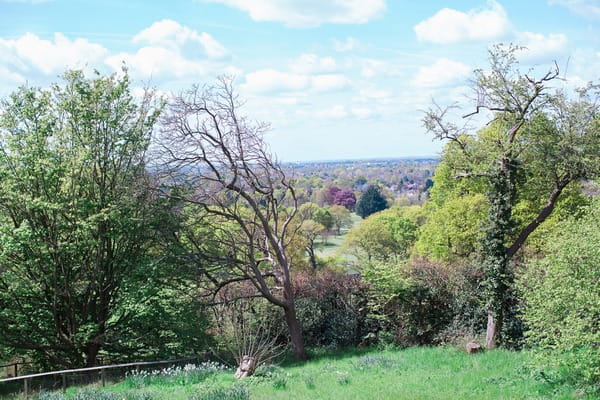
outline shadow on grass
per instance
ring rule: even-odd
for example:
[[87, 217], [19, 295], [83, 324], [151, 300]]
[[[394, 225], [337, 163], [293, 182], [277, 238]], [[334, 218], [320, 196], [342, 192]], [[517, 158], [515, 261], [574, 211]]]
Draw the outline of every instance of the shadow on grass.
[[279, 365], [282, 367], [298, 367], [303, 365], [307, 362], [316, 362], [326, 360], [336, 361], [363, 355], [377, 351], [377, 347], [364, 347], [360, 348], [356, 347], [346, 347], [342, 348], [331, 349], [315, 348], [307, 349], [308, 357], [308, 361], [302, 361], [295, 358], [291, 352], [286, 353], [283, 359], [280, 360]]

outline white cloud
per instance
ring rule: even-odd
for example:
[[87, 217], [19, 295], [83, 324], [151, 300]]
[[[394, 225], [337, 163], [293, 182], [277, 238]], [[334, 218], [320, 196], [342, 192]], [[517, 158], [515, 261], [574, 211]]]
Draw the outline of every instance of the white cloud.
[[472, 68], [465, 64], [444, 58], [439, 58], [433, 65], [422, 67], [418, 70], [417, 74], [413, 82], [415, 86], [420, 87], [429, 87], [427, 88], [440, 87], [460, 83], [460, 81], [465, 79], [471, 72]]
[[242, 89], [254, 93], [263, 93], [288, 92], [301, 91], [328, 92], [342, 89], [350, 84], [346, 77], [340, 74], [322, 74], [314, 75], [302, 74], [291, 72], [284, 72], [272, 69], [263, 69], [246, 74], [245, 83], [242, 85]]
[[155, 23], [138, 33], [133, 39], [134, 43], [145, 42], [151, 46], [158, 47], [167, 48], [177, 52], [184, 53], [191, 58], [198, 58], [221, 59], [227, 57], [229, 54], [225, 48], [209, 34], [204, 32], [200, 33], [187, 27], [181, 25], [175, 21], [166, 19]]
[[52, 40], [45, 40], [31, 33], [27, 33], [16, 39], [0, 40], [0, 62], [18, 71], [25, 72], [40, 72], [45, 75], [53, 75], [62, 72], [67, 68], [82, 68], [89, 64], [99, 63], [109, 52], [102, 46], [81, 38], [72, 40], [60, 33], [55, 33]]
[[421, 41], [442, 44], [448, 44], [466, 41], [480, 41], [501, 39], [511, 32], [511, 25], [503, 8], [500, 4], [494, 1], [488, 1], [489, 8], [481, 10], [471, 10], [467, 12], [463, 12], [448, 8], [443, 8], [431, 17], [421, 22], [414, 27], [417, 38]]
[[341, 119], [345, 118], [349, 116], [349, 114], [345, 106], [341, 105], [336, 105], [328, 109], [320, 110], [316, 112], [317, 117], [325, 119]]
[[171, 76], [179, 78], [192, 75], [201, 76], [207, 73], [209, 69], [209, 65], [204, 62], [193, 61], [186, 59], [176, 51], [160, 47], [144, 47], [133, 53], [118, 53], [107, 58], [105, 63], [117, 71], [124, 62], [133, 76], [145, 79], [167, 76]]
[[556, 4], [568, 8], [572, 12], [590, 19], [600, 19], [600, 1], [596, 0], [548, 0], [549, 4]]
[[381, 75], [388, 76], [399, 76], [400, 72], [397, 65], [393, 65], [388, 62], [381, 60], [375, 59], [365, 58], [360, 60], [360, 73], [362, 77], [367, 78], [373, 78]]
[[337, 69], [336, 61], [331, 57], [319, 57], [314, 54], [302, 54], [301, 56], [290, 63], [290, 70], [295, 73], [304, 74], [312, 74], [332, 72]]
[[273, 0], [204, 0], [207, 1], [221, 3], [248, 13], [254, 21], [273, 21], [282, 22], [289, 27], [314, 27], [325, 23], [356, 24], [365, 23], [381, 15], [386, 7], [384, 0]]
[[339, 90], [347, 87], [349, 83], [346, 77], [342, 75], [338, 74], [324, 74], [322, 75], [318, 75], [311, 77], [310, 81], [312, 89], [318, 92], [327, 92]]
[[106, 64], [117, 70], [124, 61], [132, 75], [144, 79], [153, 78], [165, 78], [169, 77], [180, 78], [190, 77], [196, 79], [217, 70], [221, 73], [239, 73], [240, 71], [228, 66], [224, 66], [222, 62], [229, 58], [229, 52], [216, 40], [209, 34], [204, 32], [200, 33], [175, 21], [167, 19], [154, 23], [134, 36], [132, 43], [143, 45], [132, 53], [122, 52], [106, 58]]
[[523, 32], [518, 35], [518, 43], [527, 48], [520, 52], [520, 59], [524, 61], [537, 62], [548, 62], [556, 59], [556, 57], [566, 54], [568, 49], [568, 41], [566, 35], [562, 34], [553, 34], [545, 35], [537, 33], [527, 32]]
[[350, 37], [347, 37], [346, 39], [342, 41], [335, 39], [333, 41], [333, 47], [335, 51], [340, 52], [347, 52], [352, 51], [358, 48], [359, 44], [360, 44], [359, 41], [354, 38]]
[[385, 90], [369, 88], [365, 88], [367, 89], [361, 89], [359, 92], [361, 97], [368, 99], [380, 100], [389, 98], [392, 96], [391, 92]]
[[264, 69], [246, 74], [246, 82], [242, 85], [245, 90], [256, 93], [265, 93], [281, 91], [294, 91], [305, 90], [309, 84], [309, 79], [306, 75], [282, 72], [272, 69]]
[[15, 88], [16, 85], [23, 85], [26, 81], [25, 77], [18, 73], [10, 71], [9, 69], [1, 65], [0, 66], [0, 96], [3, 96], [5, 94], [4, 91], [8, 91]]

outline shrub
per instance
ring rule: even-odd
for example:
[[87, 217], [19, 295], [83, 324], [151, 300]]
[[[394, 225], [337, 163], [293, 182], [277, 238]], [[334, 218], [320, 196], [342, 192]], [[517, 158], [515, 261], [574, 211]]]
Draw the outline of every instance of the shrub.
[[592, 385], [600, 385], [600, 246], [600, 202], [596, 201], [581, 220], [570, 221], [551, 242], [550, 251], [545, 259], [533, 263], [518, 282], [527, 304], [522, 313], [528, 329], [526, 335], [530, 343], [535, 346], [545, 365], [553, 365], [563, 372], [565, 378]]
[[395, 264], [383, 263], [371, 263], [363, 267], [363, 275], [365, 282], [370, 284], [367, 303], [370, 317], [380, 343], [390, 341], [394, 344], [404, 346], [433, 344], [436, 336], [451, 322], [453, 314], [452, 305], [453, 298], [449, 288], [448, 271], [442, 266], [422, 261], [418, 263]]
[[305, 345], [315, 347], [332, 347], [354, 345], [358, 344], [364, 334], [364, 312], [362, 311], [363, 301], [362, 293], [365, 287], [358, 277], [326, 269], [314, 273], [306, 272], [297, 273], [294, 279], [294, 288], [296, 296], [296, 302], [297, 314], [302, 326]]

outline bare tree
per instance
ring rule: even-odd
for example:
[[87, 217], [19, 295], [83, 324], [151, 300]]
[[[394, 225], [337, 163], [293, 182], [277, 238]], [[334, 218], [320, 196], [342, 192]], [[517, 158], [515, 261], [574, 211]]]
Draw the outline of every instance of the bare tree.
[[[192, 218], [201, 228], [191, 229], [179, 234], [178, 240], [194, 251], [187, 253], [186, 260], [192, 263], [205, 278], [207, 295], [213, 296], [232, 283], [250, 281], [255, 289], [253, 296], [260, 296], [282, 309], [289, 332], [293, 351], [297, 358], [306, 359], [301, 328], [297, 318], [292, 283], [289, 250], [297, 225], [292, 223], [297, 207], [295, 191], [282, 169], [270, 152], [262, 136], [269, 124], [250, 121], [238, 113], [242, 104], [234, 91], [231, 78], [220, 78], [215, 86], [194, 87], [189, 91], [173, 99], [163, 119], [162, 135], [159, 141], [163, 174], [163, 192], [182, 201], [195, 210]], [[283, 207], [284, 202], [292, 207]]]

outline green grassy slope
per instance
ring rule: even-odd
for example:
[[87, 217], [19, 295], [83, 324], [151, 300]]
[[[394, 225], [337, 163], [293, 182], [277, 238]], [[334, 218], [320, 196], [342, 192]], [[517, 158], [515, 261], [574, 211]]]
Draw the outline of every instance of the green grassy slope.
[[[548, 382], [541, 373], [526, 367], [531, 353], [499, 350], [471, 356], [455, 348], [412, 348], [404, 350], [366, 351], [353, 350], [315, 355], [306, 363], [290, 363], [281, 367], [271, 367], [259, 372], [257, 376], [238, 381], [233, 376], [233, 370], [211, 372], [195, 378], [128, 380], [103, 389], [112, 392], [105, 397], [88, 396], [91, 400], [142, 399], [148, 400], [163, 399], [223, 400], [330, 399], [358, 400], [393, 399], [553, 399], [593, 398], [566, 384]], [[77, 390], [71, 389], [67, 398], [71, 398]]]

